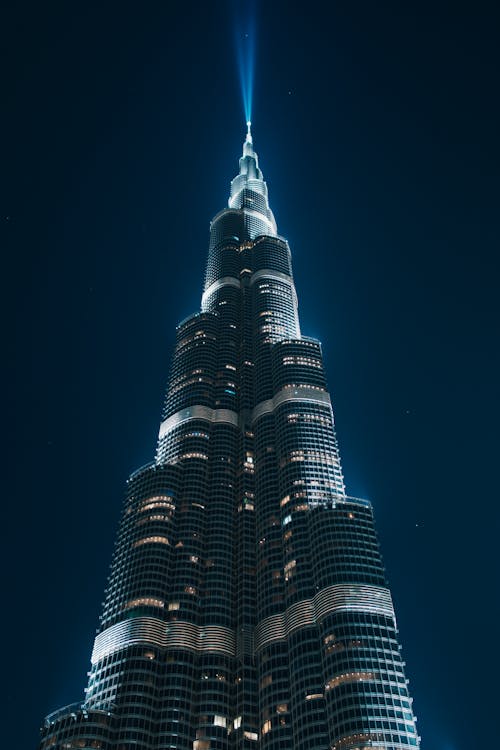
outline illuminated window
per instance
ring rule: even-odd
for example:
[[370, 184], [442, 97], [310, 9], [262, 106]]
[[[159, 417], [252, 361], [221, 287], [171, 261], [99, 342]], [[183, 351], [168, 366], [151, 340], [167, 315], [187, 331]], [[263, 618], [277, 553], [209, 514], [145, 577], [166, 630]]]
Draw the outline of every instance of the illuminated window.
[[292, 560], [287, 563], [286, 564], [284, 568], [284, 575], [285, 581], [288, 581], [295, 573], [296, 564], [296, 560]]
[[140, 510], [141, 512], [153, 509], [164, 508], [169, 509], [167, 510], [173, 511], [176, 507], [170, 502], [161, 500], [161, 501], [154, 500], [156, 501], [146, 503], [141, 506]]
[[245, 739], [256, 741], [258, 740], [258, 734], [255, 732], [248, 731], [244, 731], [243, 734]]
[[164, 536], [148, 536], [150, 537], [145, 537], [138, 540], [133, 543], [133, 547], [138, 547], [144, 545], [144, 544], [157, 543], [168, 545], [170, 544], [169, 539]]
[[154, 521], [170, 521], [171, 515], [156, 514], [152, 514], [144, 518], [140, 518], [137, 522], [137, 526], [143, 525], [149, 522]]
[[269, 674], [265, 676], [261, 679], [260, 685], [260, 689], [263, 689], [268, 686], [272, 683], [272, 676], [273, 675]]
[[199, 459], [208, 460], [208, 456], [206, 454], [199, 452], [186, 452], [188, 453], [180, 454], [176, 460], [179, 461], [186, 459], [194, 459], [192, 458]]
[[325, 688], [328, 690], [335, 688], [340, 685], [358, 682], [374, 681], [376, 677], [375, 673], [371, 672], [353, 672], [351, 673], [344, 673], [333, 678], [326, 683]]
[[141, 597], [129, 601], [125, 606], [124, 609], [132, 608], [138, 606], [150, 606], [164, 608], [164, 601], [156, 598], [146, 597]]
[[313, 700], [320, 699], [324, 698], [323, 693], [314, 693], [312, 694], [307, 694], [305, 697], [306, 700]]
[[158, 495], [146, 499], [142, 501], [140, 505], [142, 510], [147, 510], [161, 507], [168, 508], [174, 511], [175, 507], [172, 503], [172, 497], [167, 495]]
[[187, 593], [191, 595], [196, 595], [197, 591], [197, 590], [194, 586], [187, 585], [184, 589], [185, 593]]
[[180, 609], [180, 602], [176, 601], [172, 602], [171, 601], [168, 605], [168, 611], [175, 611]]
[[289, 712], [288, 711], [288, 704], [286, 703], [281, 703], [276, 706], [276, 712], [280, 714]]
[[312, 367], [317, 369], [321, 369], [321, 363], [317, 360], [313, 358], [309, 357], [299, 356], [285, 356], [282, 361], [284, 365], [304, 365]]
[[262, 726], [261, 733], [263, 735], [264, 735], [271, 731], [271, 722], [270, 720], [266, 720]]
[[242, 726], [241, 725], [242, 721], [242, 718], [243, 717], [239, 716], [235, 718], [233, 724], [234, 725], [234, 729], [237, 729]]
[[225, 716], [218, 715], [214, 715], [214, 717], [213, 724], [216, 726], [220, 726], [225, 728], [227, 725], [227, 720]]

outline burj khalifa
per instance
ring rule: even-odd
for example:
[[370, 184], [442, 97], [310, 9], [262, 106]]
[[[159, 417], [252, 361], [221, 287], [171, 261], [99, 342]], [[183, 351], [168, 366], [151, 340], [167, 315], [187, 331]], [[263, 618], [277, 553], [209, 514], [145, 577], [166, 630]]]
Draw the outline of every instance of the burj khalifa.
[[[278, 232], [249, 124], [237, 175], [231, 182], [229, 204], [212, 219], [201, 310], [179, 323], [154, 461], [130, 475], [84, 698], [47, 716], [41, 730], [41, 750], [88, 748], [112, 750], [398, 750], [420, 746], [400, 649], [391, 593], [387, 585], [370, 502], [346, 494], [320, 342], [301, 333], [289, 244]], [[321, 264], [315, 248], [310, 248], [311, 262]]]

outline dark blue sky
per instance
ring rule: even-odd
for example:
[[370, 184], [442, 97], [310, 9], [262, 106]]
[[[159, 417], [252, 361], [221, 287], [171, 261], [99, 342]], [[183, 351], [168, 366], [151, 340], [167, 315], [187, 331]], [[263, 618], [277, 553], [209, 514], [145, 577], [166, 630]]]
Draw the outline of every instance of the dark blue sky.
[[[498, 13], [494, 3], [296, 2], [273, 0], [259, 9], [253, 133], [278, 225], [292, 247], [303, 332], [323, 340], [348, 491], [373, 500], [425, 750], [470, 750], [496, 743], [498, 603], [498, 308], [499, 194]], [[229, 3], [36, 3], [29, 0], [2, 13], [4, 114], [2, 210], [6, 470], [4, 544], [5, 681], [9, 701], [3, 734], [5, 747], [35, 748], [38, 724], [46, 713], [82, 697], [127, 474], [152, 458], [176, 323], [199, 306], [210, 218], [225, 205], [245, 131], [233, 41], [234, 6]]]

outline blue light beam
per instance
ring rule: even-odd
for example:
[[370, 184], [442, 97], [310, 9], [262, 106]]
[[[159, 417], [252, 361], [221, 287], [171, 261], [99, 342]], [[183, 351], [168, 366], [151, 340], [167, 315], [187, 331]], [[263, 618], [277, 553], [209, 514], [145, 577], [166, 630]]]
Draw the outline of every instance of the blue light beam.
[[252, 3], [245, 4], [246, 18], [240, 17], [236, 23], [236, 46], [240, 83], [246, 122], [251, 121], [252, 117], [252, 105], [254, 78], [255, 56], [255, 18], [254, 14], [250, 15], [252, 11]]

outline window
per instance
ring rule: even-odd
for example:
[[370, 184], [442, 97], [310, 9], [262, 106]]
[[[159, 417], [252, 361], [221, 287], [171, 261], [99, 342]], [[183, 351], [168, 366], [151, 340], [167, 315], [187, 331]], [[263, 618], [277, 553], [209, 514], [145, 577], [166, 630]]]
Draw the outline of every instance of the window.
[[164, 601], [160, 600], [156, 598], [146, 597], [142, 597], [131, 600], [125, 605], [124, 609], [132, 608], [138, 606], [150, 606], [164, 608]]
[[165, 495], [161, 495], [148, 498], [148, 499], [141, 502], [141, 510], [148, 510], [156, 508], [167, 508], [171, 510], [175, 510], [175, 506], [172, 503], [172, 497]]
[[168, 538], [164, 536], [148, 536], [150, 537], [145, 537], [138, 540], [133, 543], [133, 547], [138, 547], [144, 545], [144, 544], [157, 543], [169, 545], [170, 543]]
[[352, 672], [338, 675], [327, 682], [325, 686], [326, 690], [329, 690], [335, 688], [340, 685], [357, 682], [374, 681], [376, 677], [375, 673], [369, 672]]

